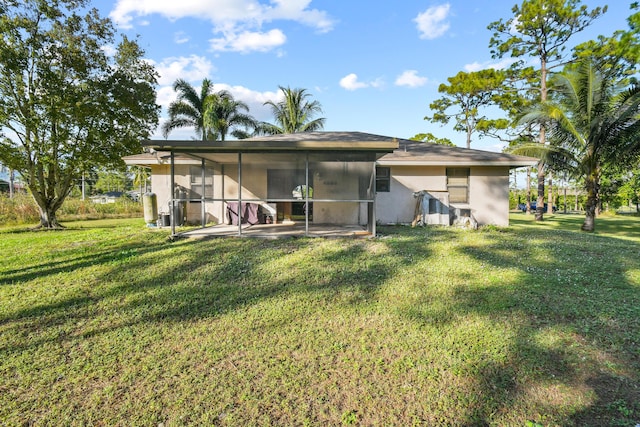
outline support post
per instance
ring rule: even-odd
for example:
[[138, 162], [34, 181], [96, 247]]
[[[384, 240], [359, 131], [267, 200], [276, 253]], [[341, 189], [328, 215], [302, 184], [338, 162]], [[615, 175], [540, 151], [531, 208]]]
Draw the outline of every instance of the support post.
[[377, 196], [375, 183], [377, 178], [376, 173], [376, 165], [374, 161], [373, 165], [372, 176], [372, 181], [373, 183], [371, 195], [372, 201], [367, 203], [368, 207], [368, 230], [374, 238], [376, 235], [376, 196]]
[[238, 154], [238, 205], [237, 209], [238, 209], [237, 215], [238, 221], [238, 236], [242, 237], [242, 178], [242, 154], [240, 151]]
[[175, 215], [175, 157], [173, 149], [170, 154], [170, 183], [171, 187], [170, 210], [171, 236], [175, 236], [175, 224], [176, 220]]
[[309, 237], [309, 210], [310, 212], [309, 195], [310, 191], [309, 184], [309, 154], [307, 151], [305, 159], [305, 192], [304, 190], [305, 196], [305, 237]]
[[201, 161], [201, 180], [202, 184], [201, 199], [201, 226], [203, 229], [206, 225], [206, 221], [205, 217], [206, 213], [205, 198], [206, 188], [205, 175], [205, 162], [204, 157]]

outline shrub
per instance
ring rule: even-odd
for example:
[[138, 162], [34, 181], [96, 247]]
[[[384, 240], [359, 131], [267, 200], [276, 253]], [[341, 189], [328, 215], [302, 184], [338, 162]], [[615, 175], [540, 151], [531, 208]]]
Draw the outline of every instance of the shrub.
[[22, 193], [16, 193], [12, 199], [7, 193], [0, 193], [0, 224], [13, 224], [38, 222], [40, 217], [38, 209], [33, 199], [30, 195]]
[[[94, 203], [89, 200], [84, 200], [77, 198], [68, 198], [57, 213], [58, 218], [63, 221], [83, 219], [98, 219], [118, 217], [131, 217], [142, 216], [143, 212], [142, 204], [126, 198], [122, 198], [114, 203], [100, 204]], [[32, 197], [28, 194], [21, 193], [15, 194], [13, 198], [4, 193], [0, 193], [0, 225], [9, 225], [38, 223], [40, 219], [39, 209]]]

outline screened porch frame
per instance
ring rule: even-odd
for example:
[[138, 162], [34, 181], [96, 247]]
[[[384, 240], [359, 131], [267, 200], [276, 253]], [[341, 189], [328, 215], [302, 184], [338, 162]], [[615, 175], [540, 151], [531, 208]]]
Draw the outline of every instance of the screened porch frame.
[[[310, 203], [326, 202], [331, 203], [363, 203], [367, 205], [367, 232], [374, 237], [376, 232], [375, 202], [376, 160], [378, 156], [377, 153], [352, 151], [351, 154], [365, 155], [365, 160], [360, 159], [356, 161], [370, 163], [370, 182], [366, 198], [339, 199], [335, 198], [322, 198], [310, 197], [309, 191], [305, 191], [304, 199], [292, 198], [263, 198], [243, 197], [243, 154], [264, 154], [283, 153], [279, 151], [259, 151], [255, 150], [245, 151], [237, 150], [236, 154], [238, 171], [237, 175], [238, 193], [236, 198], [225, 197], [225, 179], [227, 175], [224, 168], [225, 164], [213, 161], [193, 152], [170, 149], [170, 183], [171, 187], [170, 212], [171, 235], [176, 237], [176, 204], [182, 202], [199, 201], [201, 205], [201, 228], [206, 228], [206, 203], [222, 202], [222, 210], [229, 201], [237, 202], [237, 206], [241, 207], [242, 203], [259, 202], [266, 203], [289, 202], [304, 202], [308, 207]], [[200, 161], [202, 189], [200, 198], [184, 198], [176, 197], [175, 168], [175, 153], [187, 155]], [[205, 173], [208, 165], [220, 166], [221, 192], [223, 197], [206, 197], [205, 184], [206, 177]], [[311, 154], [326, 153], [336, 153], [332, 151], [306, 151], [296, 150], [290, 153], [293, 159], [304, 154], [304, 164], [305, 188], [309, 189], [309, 158]], [[305, 209], [305, 236], [310, 237], [310, 209]], [[238, 208], [238, 219], [237, 236], [242, 237], [243, 233], [242, 228], [242, 209]], [[334, 163], [344, 163], [349, 160], [335, 160]], [[223, 211], [220, 217], [224, 217]]]

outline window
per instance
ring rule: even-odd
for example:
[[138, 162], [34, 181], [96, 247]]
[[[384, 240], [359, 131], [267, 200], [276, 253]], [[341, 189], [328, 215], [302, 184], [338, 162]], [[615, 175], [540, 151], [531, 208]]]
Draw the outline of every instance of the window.
[[[202, 170], [201, 166], [190, 166], [190, 180], [191, 194], [190, 198], [194, 199], [201, 198], [203, 193]], [[204, 185], [205, 197], [209, 198], [213, 198], [213, 170], [210, 168], [205, 168], [205, 180]]]
[[470, 168], [446, 168], [447, 182], [447, 189], [449, 193], [449, 201], [452, 203], [468, 203]]
[[390, 172], [390, 167], [376, 167], [376, 192], [390, 192], [390, 183], [391, 179]]

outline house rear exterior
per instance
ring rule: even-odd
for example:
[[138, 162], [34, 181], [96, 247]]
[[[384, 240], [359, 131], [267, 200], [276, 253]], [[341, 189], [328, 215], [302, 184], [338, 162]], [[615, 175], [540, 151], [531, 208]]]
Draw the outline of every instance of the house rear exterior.
[[415, 220], [417, 198], [414, 193], [426, 194], [426, 209], [436, 210], [443, 225], [448, 225], [458, 217], [472, 215], [479, 224], [508, 225], [509, 173], [510, 168], [533, 165], [537, 159], [425, 143], [357, 132], [313, 132], [297, 134], [261, 137], [238, 141], [144, 141], [145, 154], [125, 157], [126, 164], [151, 168], [151, 189], [157, 196], [159, 214], [170, 214], [178, 225], [184, 221], [203, 225], [239, 223], [248, 219], [257, 223], [302, 222], [308, 227], [317, 224], [363, 225], [375, 235], [375, 224], [407, 224]]

